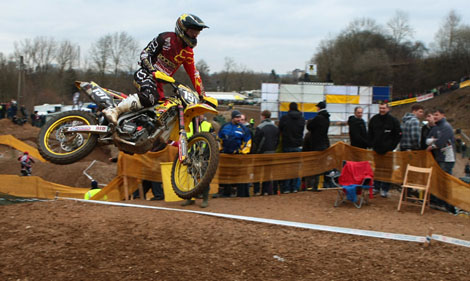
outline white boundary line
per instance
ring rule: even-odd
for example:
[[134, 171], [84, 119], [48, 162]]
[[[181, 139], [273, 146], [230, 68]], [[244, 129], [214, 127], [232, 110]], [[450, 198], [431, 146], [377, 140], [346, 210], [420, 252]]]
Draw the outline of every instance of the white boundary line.
[[433, 234], [432, 237], [432, 239], [443, 242], [447, 243], [461, 246], [468, 247], [470, 248], [470, 241], [463, 240], [455, 238], [444, 236], [443, 235]]
[[203, 215], [233, 219], [277, 225], [330, 232], [362, 236], [385, 239], [423, 243], [430, 242], [431, 238], [435, 240], [461, 246], [470, 247], [470, 241], [462, 240], [445, 236], [433, 234], [432, 237], [427, 236], [419, 236], [382, 232], [347, 228], [305, 223], [268, 219], [235, 215], [199, 211], [178, 209], [172, 208], [123, 203], [78, 199], [71, 198], [57, 197], [59, 199], [106, 205], [152, 209], [191, 213]]

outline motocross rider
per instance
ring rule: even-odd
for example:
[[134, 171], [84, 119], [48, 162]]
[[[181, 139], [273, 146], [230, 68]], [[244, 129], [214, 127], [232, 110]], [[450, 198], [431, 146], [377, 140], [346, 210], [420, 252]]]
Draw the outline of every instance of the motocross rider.
[[153, 72], [160, 71], [172, 77], [182, 63], [194, 87], [201, 97], [205, 95], [200, 75], [195, 66], [193, 49], [197, 44], [197, 37], [202, 29], [209, 27], [198, 17], [191, 14], [183, 14], [177, 19], [176, 23], [175, 32], [165, 32], [160, 34], [150, 42], [140, 55], [141, 62], [140, 63], [141, 68], [134, 73], [134, 84], [139, 93], [130, 95], [116, 107], [112, 108], [108, 108], [103, 111], [109, 121], [116, 124], [120, 114], [130, 111], [135, 111], [145, 107], [149, 107], [154, 106], [157, 101], [164, 100], [163, 84], [153, 81]]
[[35, 163], [35, 161], [30, 157], [28, 152], [26, 150], [22, 155], [18, 157], [18, 161], [20, 161], [22, 170], [24, 169], [27, 173], [27, 175], [31, 175], [31, 171], [32, 163]]

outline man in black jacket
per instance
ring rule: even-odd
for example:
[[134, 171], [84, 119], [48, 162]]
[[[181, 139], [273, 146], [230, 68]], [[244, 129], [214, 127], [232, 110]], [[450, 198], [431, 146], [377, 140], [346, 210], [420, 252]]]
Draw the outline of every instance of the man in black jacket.
[[351, 145], [360, 148], [367, 149], [368, 145], [368, 137], [365, 122], [362, 117], [363, 117], [363, 108], [358, 106], [354, 111], [354, 115], [349, 117], [348, 121], [349, 129], [349, 133]]
[[[264, 110], [261, 114], [261, 122], [256, 129], [253, 140], [253, 147], [252, 152], [258, 154], [270, 154], [275, 153], [279, 140], [279, 129], [270, 118], [272, 113], [268, 110]], [[267, 181], [262, 183], [262, 193], [266, 195], [273, 195], [273, 181]], [[255, 195], [259, 195], [259, 183], [254, 183], [254, 191]]]
[[[301, 152], [302, 148], [303, 138], [303, 133], [305, 124], [305, 120], [302, 114], [298, 109], [297, 103], [291, 102], [289, 105], [289, 111], [286, 115], [282, 116], [280, 120], [279, 127], [281, 133], [282, 141], [282, 146], [283, 152]], [[291, 189], [294, 193], [298, 191], [300, 187], [300, 178], [295, 178], [284, 181], [282, 189], [283, 193], [288, 193]]]
[[[389, 114], [390, 109], [387, 103], [383, 103], [379, 105], [379, 114], [374, 115], [369, 122], [369, 129], [368, 133], [369, 139], [369, 143], [376, 153], [374, 156], [375, 160], [376, 169], [386, 170], [392, 172], [393, 167], [393, 163], [388, 163], [387, 161], [383, 161], [382, 155], [384, 155], [389, 151], [393, 151], [397, 146], [400, 141], [402, 133], [400, 123], [396, 118]], [[374, 189], [377, 193], [379, 190], [382, 197], [387, 197], [390, 184], [391, 183], [374, 180]]]
[[[326, 109], [326, 104], [323, 100], [316, 105], [318, 112], [316, 116], [307, 122], [307, 128], [310, 134], [309, 147], [309, 151], [322, 151], [327, 149], [330, 145], [328, 135], [328, 131], [330, 123], [329, 114]], [[320, 178], [320, 175], [316, 175], [311, 177], [308, 185], [312, 187], [312, 191], [318, 191], [318, 186]]]

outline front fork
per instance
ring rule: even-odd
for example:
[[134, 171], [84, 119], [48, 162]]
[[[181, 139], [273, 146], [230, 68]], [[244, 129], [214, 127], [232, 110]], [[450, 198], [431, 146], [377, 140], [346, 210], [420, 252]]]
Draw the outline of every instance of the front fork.
[[[187, 159], [188, 149], [188, 143], [187, 134], [185, 130], [184, 117], [184, 110], [182, 105], [178, 105], [179, 123], [179, 139], [178, 146], [179, 160], [182, 164]], [[193, 127], [192, 129], [193, 133], [193, 135], [197, 132], [199, 132], [198, 119], [199, 118], [194, 118], [192, 123]]]
[[187, 145], [188, 147], [187, 140], [187, 135], [185, 130], [184, 117], [184, 112], [183, 107], [182, 105], [178, 105], [179, 123], [179, 139], [178, 146], [179, 160], [182, 164], [187, 157], [187, 149], [188, 151]]

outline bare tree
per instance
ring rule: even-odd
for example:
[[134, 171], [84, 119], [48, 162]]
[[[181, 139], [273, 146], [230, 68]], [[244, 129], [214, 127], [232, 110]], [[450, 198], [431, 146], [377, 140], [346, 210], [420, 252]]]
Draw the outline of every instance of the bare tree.
[[14, 55], [12, 55], [16, 58], [20, 58], [18, 57], [23, 56], [24, 62], [28, 68], [34, 68], [33, 58], [35, 55], [35, 51], [33, 48], [32, 40], [30, 39], [22, 39], [24, 40], [14, 42]]
[[412, 39], [414, 32], [413, 28], [410, 26], [409, 21], [409, 17], [407, 13], [401, 10], [397, 10], [395, 13], [394, 17], [390, 19], [387, 23], [387, 26], [390, 32], [393, 39], [399, 44], [403, 41], [408, 38]]
[[199, 60], [196, 64], [196, 67], [200, 74], [201, 78], [203, 82], [204, 88], [206, 88], [206, 90], [208, 85], [209, 87], [210, 81], [210, 69], [207, 63], [203, 60]]
[[441, 26], [435, 36], [435, 38], [437, 45], [437, 51], [443, 53], [447, 53], [451, 52], [455, 41], [455, 36], [461, 22], [461, 16], [457, 14], [456, 10], [451, 10], [447, 16], [444, 20]]
[[59, 47], [57, 50], [56, 59], [59, 69], [61, 73], [67, 68], [69, 69], [73, 67], [74, 63], [78, 61], [79, 57], [79, 48], [78, 46], [74, 46], [69, 40], [65, 40], [61, 42], [60, 41]]
[[237, 66], [233, 58], [229, 57], [225, 57], [224, 69], [222, 73], [221, 81], [218, 81], [218, 88], [223, 91], [227, 91], [230, 87], [230, 80], [231, 73], [235, 70]]
[[110, 66], [111, 54], [111, 50], [109, 47], [112, 41], [112, 36], [109, 34], [99, 38], [91, 47], [90, 50], [90, 58], [95, 67], [96, 67], [97, 71], [103, 74], [108, 70]]
[[343, 34], [354, 34], [359, 33], [364, 31], [368, 31], [374, 33], [381, 33], [383, 29], [374, 19], [364, 17], [362, 18], [355, 19], [349, 23], [348, 27], [344, 30]]
[[109, 45], [112, 67], [116, 76], [119, 70], [123, 70], [126, 66], [132, 68], [130, 64], [131, 61], [136, 61], [138, 52], [138, 45], [136, 41], [133, 37], [129, 35], [125, 32], [116, 33], [109, 35], [111, 40]]
[[33, 55], [33, 60], [37, 68], [42, 71], [46, 72], [52, 63], [55, 58], [57, 49], [57, 44], [55, 40], [51, 37], [36, 37], [33, 41], [33, 47], [36, 51], [34, 57]]
[[56, 41], [52, 38], [44, 37], [35, 37], [33, 40], [29, 39], [25, 39], [18, 42], [14, 42], [14, 56], [18, 58], [18, 57], [23, 56], [25, 64], [30, 68], [36, 71], [47, 71], [50, 66], [56, 57], [57, 45]]

